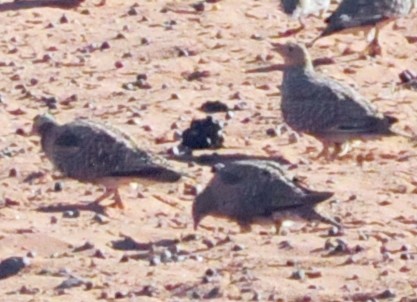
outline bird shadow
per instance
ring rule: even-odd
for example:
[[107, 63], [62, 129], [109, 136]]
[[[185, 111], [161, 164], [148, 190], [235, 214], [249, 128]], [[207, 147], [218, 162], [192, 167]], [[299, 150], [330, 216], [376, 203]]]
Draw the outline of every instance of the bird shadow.
[[291, 165], [292, 163], [288, 161], [288, 160], [281, 156], [258, 156], [242, 154], [238, 153], [230, 154], [219, 154], [215, 152], [214, 153], [195, 156], [191, 155], [175, 156], [170, 157], [171, 160], [182, 162], [194, 162], [201, 165], [212, 166], [221, 163], [226, 163], [239, 160], [263, 160], [274, 161], [282, 165]]
[[160, 247], [169, 248], [174, 246], [180, 242], [178, 239], [163, 239], [151, 242], [139, 242], [128, 236], [123, 237], [125, 238], [119, 240], [115, 240], [111, 242], [112, 248], [116, 250], [131, 251], [133, 250], [138, 251], [148, 251], [152, 249], [154, 247]]
[[[273, 65], [256, 68], [246, 70], [245, 73], [264, 73], [276, 71], [284, 71], [287, 65], [283, 64], [273, 64]], [[335, 59], [330, 57], [321, 57], [313, 60], [313, 66], [317, 67], [319, 66], [328, 65], [332, 65], [337, 63]]]
[[65, 204], [64, 204], [41, 206], [37, 208], [38, 213], [39, 212], [48, 213], [55, 213], [71, 211], [76, 211], [80, 212], [85, 211], [94, 212], [94, 213], [103, 215], [108, 216], [107, 212], [106, 211], [106, 207], [93, 202], [92, 202], [87, 203]]
[[28, 9], [42, 7], [49, 7], [68, 8], [66, 9], [78, 7], [81, 3], [86, 0], [16, 0], [12, 2], [0, 3], [0, 12], [9, 11]]

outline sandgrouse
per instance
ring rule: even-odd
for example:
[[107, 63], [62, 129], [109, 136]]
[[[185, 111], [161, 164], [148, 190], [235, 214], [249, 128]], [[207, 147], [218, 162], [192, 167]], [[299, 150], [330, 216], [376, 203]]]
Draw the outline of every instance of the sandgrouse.
[[228, 163], [218, 170], [206, 188], [197, 196], [192, 208], [192, 214], [195, 228], [197, 228], [203, 218], [209, 215], [222, 218], [226, 218], [237, 222], [243, 232], [249, 232], [253, 223], [274, 223], [278, 234], [282, 222], [286, 220], [303, 219], [309, 221], [321, 221], [339, 227], [341, 225], [333, 219], [321, 215], [314, 209], [317, 204], [328, 199], [333, 196], [333, 192], [318, 192], [307, 189], [297, 182], [289, 178], [284, 168], [274, 161], [256, 160], [242, 160]]
[[77, 180], [81, 182], [87, 182], [104, 185], [105, 189], [104, 194], [95, 200], [96, 204], [113, 195], [115, 201], [109, 206], [124, 208], [118, 189], [120, 185], [136, 181], [143, 183], [164, 182], [175, 182], [181, 178], [181, 174], [171, 169], [163, 159], [153, 156], [137, 147], [135, 143], [125, 134], [105, 124], [86, 120], [77, 120], [60, 126], [50, 114], [45, 114], [34, 117], [33, 132], [39, 134], [41, 138], [41, 147], [46, 156], [63, 175]]
[[375, 27], [375, 34], [373, 40], [362, 53], [374, 56], [381, 54], [381, 47], [379, 43], [379, 37], [380, 31], [383, 26], [396, 19], [408, 15], [417, 5], [417, 0], [343, 0], [335, 11], [330, 17], [326, 19], [327, 26], [318, 38], [313, 41], [312, 44], [320, 38], [339, 32], [349, 32], [363, 30], [367, 36], [371, 29]]
[[[363, 96], [354, 89], [337, 81], [320, 74], [315, 71], [307, 49], [301, 44], [290, 43], [284, 44], [275, 44], [275, 50], [284, 58], [285, 64], [281, 90], [281, 110], [285, 123], [297, 132], [305, 133], [315, 137], [323, 143], [323, 149], [319, 156], [323, 155], [328, 159], [344, 155], [349, 149], [349, 141], [357, 139], [368, 139], [398, 134], [390, 129], [391, 125], [397, 122], [396, 118], [379, 113]], [[333, 144], [335, 148], [334, 152], [330, 155], [329, 148]]]

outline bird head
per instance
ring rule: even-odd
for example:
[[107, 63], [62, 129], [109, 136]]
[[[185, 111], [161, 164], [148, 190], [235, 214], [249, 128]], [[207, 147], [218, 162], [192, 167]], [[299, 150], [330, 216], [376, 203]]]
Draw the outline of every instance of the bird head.
[[34, 135], [36, 134], [41, 135], [47, 131], [49, 129], [57, 124], [54, 118], [51, 114], [47, 113], [43, 114], [40, 114], [35, 117], [33, 121], [33, 124], [31, 134]]
[[273, 49], [279, 53], [283, 58], [287, 67], [312, 67], [311, 59], [306, 47], [304, 45], [290, 42], [284, 44], [276, 43], [273, 44], [274, 48]]

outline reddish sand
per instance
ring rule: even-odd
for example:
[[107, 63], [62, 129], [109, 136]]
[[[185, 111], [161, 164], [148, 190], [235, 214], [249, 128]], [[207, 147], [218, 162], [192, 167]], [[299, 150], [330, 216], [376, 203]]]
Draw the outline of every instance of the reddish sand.
[[[193, 1], [177, 1], [167, 4], [161, 0], [108, 0], [105, 6], [97, 7], [89, 0], [74, 10], [42, 7], [23, 10], [4, 10], [1, 5], [0, 69], [2, 76], [0, 91], [4, 104], [0, 104], [1, 124], [0, 150], [8, 149], [13, 157], [1, 157], [0, 259], [32, 253], [31, 265], [18, 275], [0, 281], [0, 301], [94, 301], [99, 299], [125, 301], [187, 301], [213, 297], [217, 301], [366, 301], [391, 288], [394, 301], [416, 301], [417, 275], [415, 258], [417, 225], [416, 188], [416, 153], [413, 144], [400, 137], [361, 143], [345, 159], [332, 162], [312, 159], [321, 145], [311, 137], [302, 136], [300, 142], [290, 144], [288, 135], [269, 137], [265, 131], [280, 122], [278, 86], [283, 74], [278, 71], [246, 73], [252, 69], [262, 69], [282, 63], [282, 59], [271, 50], [270, 42], [282, 42], [276, 35], [299, 25], [278, 11], [277, 1], [223, 0], [215, 4], [206, 4], [205, 12], [197, 13], [189, 6]], [[58, 108], [51, 111], [62, 123], [80, 116], [107, 121], [129, 133], [139, 144], [155, 152], [164, 153], [175, 144], [173, 122], [181, 130], [186, 129], [192, 119], [206, 116], [198, 109], [206, 100], [220, 100], [231, 106], [243, 101], [249, 105], [247, 109], [235, 112], [232, 119], [227, 120], [225, 148], [217, 151], [221, 154], [235, 154], [237, 158], [258, 158], [281, 157], [296, 165], [295, 174], [304, 177], [311, 188], [336, 191], [334, 202], [322, 204], [321, 209], [339, 217], [347, 227], [344, 235], [335, 238], [346, 242], [351, 251], [335, 255], [324, 249], [329, 227], [294, 224], [280, 236], [273, 236], [270, 229], [256, 226], [251, 234], [239, 234], [236, 224], [210, 218], [203, 221], [204, 228], [193, 231], [190, 210], [194, 196], [185, 192], [185, 184], [205, 186], [211, 177], [210, 167], [172, 161], [176, 167], [186, 170], [195, 178], [178, 184], [140, 188], [127, 187], [120, 190], [128, 209], [123, 212], [110, 209], [107, 223], [100, 224], [93, 219], [95, 213], [82, 210], [79, 218], [63, 218], [61, 207], [55, 207], [56, 212], [39, 211], [40, 207], [87, 203], [99, 195], [102, 189], [96, 186], [61, 179], [41, 153], [38, 137], [28, 137], [33, 117], [48, 110], [42, 97], [56, 97]], [[357, 52], [366, 45], [362, 35], [337, 35], [318, 41], [311, 51], [313, 58], [335, 57], [337, 63], [318, 67], [322, 72], [354, 85], [380, 109], [399, 118], [398, 129], [417, 132], [416, 92], [396, 88], [398, 74], [405, 69], [417, 71], [417, 19], [410, 16], [388, 26], [382, 32], [383, 56], [375, 59], [352, 60], [356, 55], [339, 56], [348, 48]], [[150, 266], [149, 260], [131, 259], [121, 263], [122, 255], [136, 255], [144, 251], [114, 249], [112, 242], [122, 240], [125, 235], [142, 244], [156, 243], [155, 254], [178, 241], [177, 247], [186, 254], [185, 260]], [[313, 17], [307, 19], [308, 29], [297, 35], [297, 41], [308, 42], [319, 34], [324, 22]], [[55, 288], [69, 277], [64, 270], [93, 284], [62, 290]], [[150, 89], [125, 90], [121, 85], [134, 81], [139, 73], [147, 73]], [[194, 71], [209, 71], [209, 77], [187, 82], [184, 75]], [[301, 281], [290, 277], [298, 270], [321, 272], [309, 274]], [[209, 267], [218, 273], [203, 284], [203, 277]], [[29, 182], [23, 181], [30, 175], [41, 171], [44, 176]], [[58, 180], [64, 186], [61, 192], [54, 192], [54, 185]], [[88, 242], [94, 246], [83, 251], [73, 251]], [[99, 50], [103, 42], [108, 42], [111, 48]], [[225, 113], [213, 115], [220, 120], [226, 120]], [[179, 56], [179, 49], [188, 52], [190, 56]], [[133, 4], [137, 15], [127, 14]], [[171, 30], [167, 29], [169, 21], [175, 21]], [[167, 203], [160, 202], [154, 195], [162, 197]], [[156, 144], [163, 137], [169, 142]], [[64, 14], [68, 23], [59, 21]], [[241, 100], [232, 99], [237, 92]], [[114, 68], [117, 61], [122, 68]]]

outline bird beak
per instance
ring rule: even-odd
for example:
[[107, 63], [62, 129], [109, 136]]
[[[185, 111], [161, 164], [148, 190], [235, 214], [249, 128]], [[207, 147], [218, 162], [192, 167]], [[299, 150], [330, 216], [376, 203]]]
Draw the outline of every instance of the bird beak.
[[285, 48], [285, 44], [277, 43], [271, 43], [272, 49], [280, 54], [282, 54], [284, 52]]

